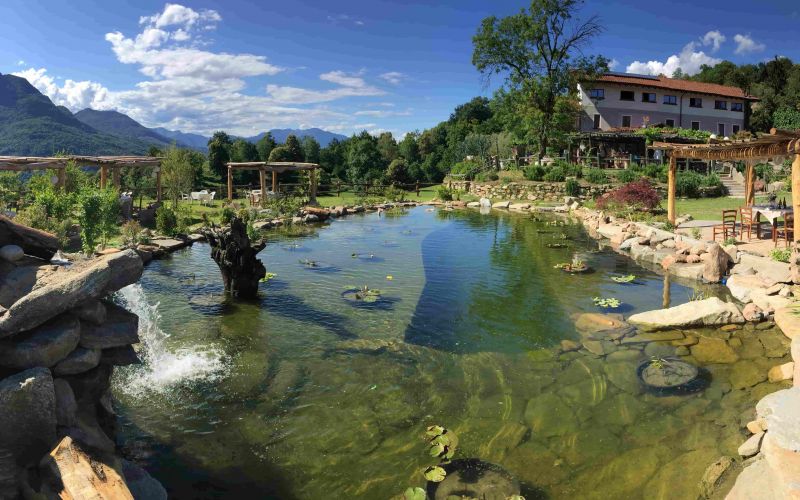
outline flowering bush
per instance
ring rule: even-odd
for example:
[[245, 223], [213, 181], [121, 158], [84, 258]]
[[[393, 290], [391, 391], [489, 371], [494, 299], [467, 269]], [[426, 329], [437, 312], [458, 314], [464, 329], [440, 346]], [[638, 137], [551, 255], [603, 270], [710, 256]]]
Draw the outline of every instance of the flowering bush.
[[608, 209], [613, 210], [627, 209], [640, 210], [652, 210], [658, 206], [660, 202], [660, 197], [658, 193], [647, 179], [640, 180], [626, 184], [600, 197], [597, 202], [597, 207], [604, 210]]

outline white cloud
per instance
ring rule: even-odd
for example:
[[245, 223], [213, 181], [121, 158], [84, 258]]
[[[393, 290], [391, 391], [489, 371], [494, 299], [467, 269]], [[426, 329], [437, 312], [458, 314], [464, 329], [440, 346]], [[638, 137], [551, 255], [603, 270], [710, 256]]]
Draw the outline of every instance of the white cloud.
[[736, 42], [737, 46], [734, 53], [740, 55], [764, 51], [766, 47], [764, 44], [757, 42], [749, 35], [736, 34], [734, 37], [734, 41]]
[[262, 54], [214, 52], [202, 38], [206, 30], [215, 28], [222, 18], [215, 10], [196, 10], [176, 4], [167, 4], [161, 12], [140, 18], [140, 32], [129, 36], [120, 32], [107, 33], [105, 37], [119, 62], [136, 66], [144, 78], [129, 88], [111, 91], [100, 83], [92, 81], [58, 80], [48, 74], [45, 68], [22, 69], [16, 74], [25, 78], [55, 103], [76, 111], [88, 107], [101, 110], [114, 109], [126, 114], [148, 127], [158, 126], [205, 134], [223, 128], [233, 134], [244, 135], [271, 128], [320, 127], [348, 132], [362, 129], [377, 130], [377, 124], [358, 124], [356, 114], [328, 107], [325, 103], [347, 97], [385, 95], [384, 91], [364, 81], [365, 70], [356, 73], [333, 71], [322, 73], [318, 78], [332, 88], [319, 90], [267, 84], [266, 93], [251, 96], [245, 93], [248, 78], [270, 76], [289, 71], [268, 61]]
[[711, 45], [711, 52], [714, 53], [718, 51], [723, 43], [726, 41], [726, 37], [718, 30], [714, 30], [706, 33], [701, 39], [704, 46], [708, 46]]
[[353, 24], [357, 26], [364, 26], [365, 23], [361, 20], [353, 16], [346, 14], [337, 14], [333, 15], [328, 15], [327, 18], [328, 21], [334, 24]]
[[619, 61], [615, 59], [611, 59], [608, 63], [608, 67], [610, 71], [614, 71], [618, 66], [619, 65]]
[[24, 60], [20, 60], [16, 62], [17, 66], [24, 66], [26, 64]]
[[400, 85], [403, 81], [407, 79], [407, 75], [403, 73], [395, 71], [380, 74], [379, 77], [392, 85]]
[[77, 111], [88, 107], [101, 110], [113, 109], [115, 103], [114, 98], [107, 88], [97, 82], [87, 81], [76, 81], [69, 79], [65, 80], [63, 85], [59, 86], [51, 76], [47, 75], [46, 68], [35, 69], [30, 68], [13, 74], [25, 78], [36, 88], [51, 99], [54, 104], [64, 106], [73, 111]]
[[402, 116], [411, 116], [411, 110], [400, 111], [382, 110], [362, 110], [354, 113], [355, 116], [366, 116], [378, 118], [382, 118]]
[[703, 65], [714, 66], [723, 60], [708, 55], [704, 52], [697, 49], [698, 42], [689, 42], [682, 50], [679, 54], [669, 56], [665, 62], [653, 60], [645, 62], [635, 61], [627, 66], [626, 72], [631, 73], [655, 75], [663, 74], [670, 77], [679, 67], [684, 74], [691, 75], [698, 73]]

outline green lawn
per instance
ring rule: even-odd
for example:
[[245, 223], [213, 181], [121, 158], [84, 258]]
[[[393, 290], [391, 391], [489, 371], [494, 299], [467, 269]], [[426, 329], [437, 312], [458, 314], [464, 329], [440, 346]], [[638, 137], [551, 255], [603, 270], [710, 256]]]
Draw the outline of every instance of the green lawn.
[[[317, 196], [317, 200], [320, 206], [327, 207], [341, 205], [353, 205], [359, 203], [359, 196], [351, 192], [343, 192], [337, 197], [336, 195], [328, 196]], [[419, 198], [414, 191], [406, 192], [406, 201], [412, 201], [426, 202], [433, 199], [436, 195], [436, 185], [431, 187], [421, 188]], [[377, 196], [369, 196], [368, 199], [380, 199], [383, 197]]]
[[[681, 199], [676, 200], [676, 212], [678, 216], [690, 213], [695, 220], [721, 220], [721, 211], [726, 210], [737, 209], [744, 205], [744, 200], [735, 198], [721, 197], [717, 198]], [[785, 192], [778, 193], [778, 199], [786, 199], [787, 204], [791, 205], [791, 193]], [[767, 196], [756, 196], [756, 203], [767, 202]], [[661, 205], [666, 209], [666, 199]]]

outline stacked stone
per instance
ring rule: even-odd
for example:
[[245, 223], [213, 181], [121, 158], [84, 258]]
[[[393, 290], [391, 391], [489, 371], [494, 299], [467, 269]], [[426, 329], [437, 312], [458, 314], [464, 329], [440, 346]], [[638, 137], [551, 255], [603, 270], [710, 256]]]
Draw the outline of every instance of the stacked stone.
[[[553, 202], [562, 200], [565, 195], [565, 182], [532, 182], [488, 183], [479, 183], [467, 181], [452, 182], [453, 188], [481, 197], [492, 199]], [[594, 185], [582, 186], [581, 191], [582, 197], [586, 199], [594, 199], [615, 189], [615, 185], [607, 184], [605, 185]]]
[[[13, 498], [19, 489], [18, 479], [47, 472], [35, 469], [63, 439], [70, 438], [70, 446], [114, 457], [115, 445], [113, 440], [114, 414], [111, 406], [110, 379], [114, 367], [140, 362], [131, 344], [138, 343], [138, 317], [108, 300], [109, 294], [137, 281], [142, 273], [142, 260], [133, 249], [101, 257], [74, 270], [52, 268], [48, 263], [17, 253], [10, 259], [6, 253], [0, 267], [0, 365], [0, 449], [0, 496]], [[49, 270], [51, 279], [37, 282], [35, 277]]]

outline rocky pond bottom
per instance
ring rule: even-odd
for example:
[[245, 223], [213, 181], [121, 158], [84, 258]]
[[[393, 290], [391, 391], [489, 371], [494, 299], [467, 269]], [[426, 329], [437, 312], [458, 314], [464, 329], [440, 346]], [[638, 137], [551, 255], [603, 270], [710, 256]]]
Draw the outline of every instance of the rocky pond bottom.
[[[173, 498], [392, 498], [411, 486], [426, 486], [422, 470], [433, 463], [422, 437], [428, 425], [444, 425], [459, 437], [455, 458], [473, 458], [502, 466], [520, 481], [525, 498], [697, 498], [706, 468], [722, 456], [736, 457], [758, 399], [789, 384], [767, 381], [768, 369], [788, 360], [788, 340], [770, 324], [648, 333], [636, 332], [615, 317], [686, 302], [701, 293], [731, 301], [720, 288], [693, 289], [653, 273], [612, 252], [599, 249], [577, 224], [527, 215], [494, 215], [419, 208], [382, 218], [374, 214], [337, 220], [329, 227], [303, 235], [273, 234], [260, 256], [274, 277], [263, 285], [260, 301], [234, 303], [223, 298], [219, 276], [205, 245], [196, 245], [148, 266], [140, 284], [124, 291], [121, 299], [139, 315], [145, 365], [118, 370], [113, 388], [121, 418], [120, 438], [123, 451], [161, 481]], [[697, 366], [701, 383], [687, 392], [664, 393], [646, 388], [636, 376], [644, 361], [661, 367], [675, 359]], [[589, 265], [591, 272], [572, 275], [555, 266], [576, 260]], [[369, 301], [343, 300], [345, 290], [371, 290]], [[616, 309], [600, 309], [595, 298], [619, 300]]]

